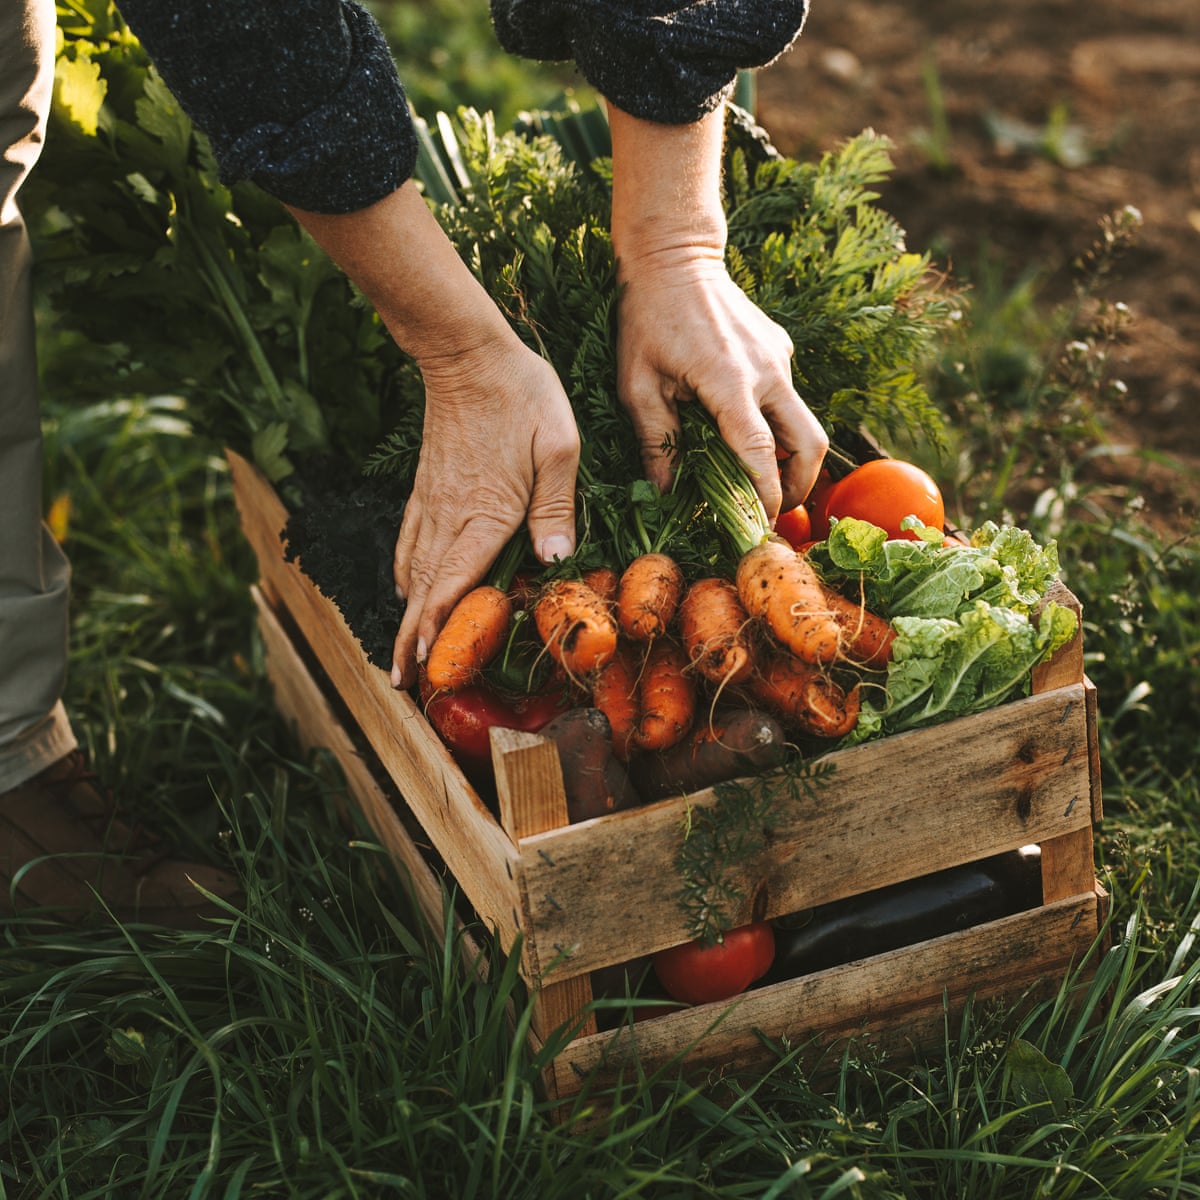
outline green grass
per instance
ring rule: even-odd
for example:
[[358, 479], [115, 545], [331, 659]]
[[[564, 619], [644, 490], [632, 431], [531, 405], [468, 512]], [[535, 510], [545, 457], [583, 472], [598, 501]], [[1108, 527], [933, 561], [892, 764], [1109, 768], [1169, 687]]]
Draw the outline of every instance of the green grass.
[[[512, 963], [496, 961], [486, 984], [461, 969], [453, 927], [429, 931], [415, 914], [402, 879], [346, 807], [335, 767], [302, 755], [272, 708], [247, 589], [255, 570], [240, 533], [220, 449], [190, 429], [182, 405], [167, 397], [82, 405], [63, 392], [47, 395], [47, 501], [69, 496], [74, 597], [69, 709], [94, 761], [125, 804], [189, 856], [232, 866], [246, 894], [204, 933], [112, 925], [69, 930], [28, 920], [0, 925], [0, 1198], [189, 1197], [669, 1198], [900, 1197], [924, 1200], [1194, 1196], [1200, 1193], [1200, 957], [1193, 942], [1200, 874], [1200, 796], [1194, 743], [1200, 722], [1200, 559], [1194, 527], [1163, 534], [1132, 489], [1116, 491], [1096, 473], [1112, 391], [1102, 356], [1120, 321], [1086, 302], [1044, 311], [1033, 278], [1013, 284], [981, 266], [971, 314], [935, 375], [936, 392], [954, 431], [950, 456], [934, 466], [964, 523], [999, 510], [1060, 543], [1067, 582], [1084, 602], [1088, 670], [1100, 690], [1105, 814], [1096, 861], [1112, 894], [1112, 944], [1093, 983], [1065, 980], [1061, 992], [1022, 1017], [984, 1005], [947, 1027], [942, 1049], [910, 1067], [851, 1046], [817, 1086], [785, 1045], [767, 1073], [686, 1084], [669, 1068], [650, 1080], [633, 1073], [611, 1097], [609, 1118], [583, 1131], [554, 1125], [519, 1030], [528, 1015]], [[400, 42], [414, 6], [378, 4], [385, 23]], [[65, 350], [46, 332], [47, 378]], [[1091, 264], [1080, 301], [1109, 277]], [[427, 110], [462, 101], [448, 101], [429, 89]]]
[[461, 971], [452, 934], [426, 931], [407, 899], [403, 881], [341, 804], [336, 771], [319, 759], [304, 761], [273, 710], [263, 676], [246, 587], [252, 576], [218, 449], [190, 431], [178, 403], [164, 398], [84, 407], [48, 397], [48, 499], [69, 495], [76, 600], [69, 705], [96, 761], [127, 803], [191, 855], [233, 864], [245, 883], [245, 898], [203, 934], [101, 925], [87, 931], [9, 922], [0, 951], [0, 1197], [194, 1196], [647, 1197], [896, 1197], [1185, 1196], [1200, 1193], [1195, 1123], [1200, 1115], [1199, 957], [1193, 948], [1200, 806], [1195, 765], [1198, 564], [1194, 541], [1165, 544], [1148, 531], [1134, 496], [1119, 506], [1086, 476], [1087, 456], [1042, 453], [1035, 466], [1047, 484], [1023, 518], [1062, 541], [1068, 581], [1086, 602], [1089, 671], [1101, 688], [1106, 817], [1097, 856], [1113, 893], [1115, 943], [1093, 984], [1075, 986], [1020, 1021], [995, 1008], [972, 1011], [925, 1063], [909, 1068], [852, 1048], [815, 1087], [785, 1046], [767, 1074], [688, 1087], [671, 1071], [623, 1085], [609, 1120], [584, 1133], [555, 1127], [536, 1089], [537, 1070], [506, 1018], [525, 1009], [512, 965], [498, 964], [488, 985]]

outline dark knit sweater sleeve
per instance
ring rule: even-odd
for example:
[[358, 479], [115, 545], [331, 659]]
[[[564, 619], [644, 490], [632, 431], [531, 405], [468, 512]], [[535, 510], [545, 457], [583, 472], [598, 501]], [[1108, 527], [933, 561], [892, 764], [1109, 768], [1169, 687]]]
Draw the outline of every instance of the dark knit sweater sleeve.
[[585, 79], [618, 108], [642, 119], [677, 124], [692, 122], [713, 109], [727, 93], [739, 69], [764, 66], [788, 48], [803, 27], [808, 0], [695, 0], [691, 4], [658, 0], [491, 0], [493, 22], [500, 42], [509, 52], [540, 60], [574, 59]]
[[183, 108], [209, 137], [224, 181], [250, 180], [285, 203], [314, 212], [347, 212], [366, 206], [394, 191], [413, 173], [417, 143], [407, 105], [386, 41], [373, 18], [352, 0], [118, 0], [121, 11]]

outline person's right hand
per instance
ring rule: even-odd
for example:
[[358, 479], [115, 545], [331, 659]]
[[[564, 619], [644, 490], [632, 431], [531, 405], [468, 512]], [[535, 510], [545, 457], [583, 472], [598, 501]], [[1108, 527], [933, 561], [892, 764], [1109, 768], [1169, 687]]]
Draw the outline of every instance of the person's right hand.
[[574, 496], [580, 437], [567, 396], [552, 367], [510, 334], [497, 344], [488, 339], [470, 353], [439, 356], [421, 361], [426, 394], [426, 410], [419, 463], [396, 545], [393, 578], [406, 606], [394, 650], [392, 684], [407, 687], [415, 681], [416, 670], [457, 600], [480, 581], [524, 519], [536, 555], [544, 564], [571, 554], [575, 545]]

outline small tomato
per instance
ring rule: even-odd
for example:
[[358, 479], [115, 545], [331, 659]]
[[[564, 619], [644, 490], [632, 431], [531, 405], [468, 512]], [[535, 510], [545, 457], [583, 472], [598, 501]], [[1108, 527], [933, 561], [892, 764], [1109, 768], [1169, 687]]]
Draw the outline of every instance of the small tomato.
[[812, 541], [810, 513], [802, 504], [792, 509], [781, 513], [776, 522], [775, 533], [784, 538], [795, 548], [799, 549], [802, 544]]
[[700, 1004], [727, 999], [742, 992], [764, 975], [773, 963], [775, 950], [774, 932], [769, 922], [759, 921], [726, 932], [721, 942], [706, 946], [696, 940], [660, 952], [653, 957], [654, 971], [664, 990], [673, 999], [690, 1004]]
[[813, 540], [820, 541], [827, 537], [829, 532], [829, 521], [826, 507], [829, 495], [836, 482], [828, 468], [822, 468], [814, 485], [804, 504], [810, 516], [810, 536]]
[[898, 459], [884, 458], [863, 463], [835, 484], [829, 491], [825, 507], [826, 518], [855, 517], [883, 528], [890, 538], [916, 538], [912, 532], [901, 528], [902, 520], [913, 514], [925, 525], [940, 529], [944, 528], [945, 516], [943, 497], [935, 481], [921, 468]]

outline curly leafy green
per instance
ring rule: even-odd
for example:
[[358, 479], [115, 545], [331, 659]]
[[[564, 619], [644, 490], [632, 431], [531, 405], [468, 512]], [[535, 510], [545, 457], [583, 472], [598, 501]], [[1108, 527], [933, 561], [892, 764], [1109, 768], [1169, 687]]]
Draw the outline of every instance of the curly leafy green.
[[889, 539], [882, 529], [853, 517], [835, 521], [818, 559], [829, 582], [861, 579], [867, 608], [890, 616], [954, 616], [978, 599], [1028, 615], [1035, 608], [1059, 573], [1057, 546], [1053, 541], [1040, 546], [1028, 531], [987, 521], [974, 532], [970, 546], [944, 546], [944, 531], [918, 526], [916, 540]]
[[891, 619], [896, 635], [884, 685], [867, 693], [857, 727], [846, 739], [847, 745], [987, 709], [1027, 690], [1032, 667], [1066, 643], [1076, 633], [1077, 617], [1071, 610], [1043, 598], [1060, 570], [1056, 544], [1039, 545], [1026, 530], [986, 523], [975, 532], [970, 546], [945, 546], [943, 531], [919, 526], [916, 540], [888, 539], [884, 530], [853, 517], [835, 521], [827, 541], [813, 553], [826, 578], [862, 592], [867, 608]]

